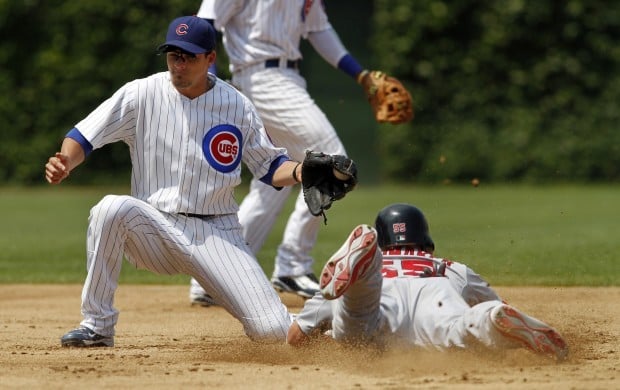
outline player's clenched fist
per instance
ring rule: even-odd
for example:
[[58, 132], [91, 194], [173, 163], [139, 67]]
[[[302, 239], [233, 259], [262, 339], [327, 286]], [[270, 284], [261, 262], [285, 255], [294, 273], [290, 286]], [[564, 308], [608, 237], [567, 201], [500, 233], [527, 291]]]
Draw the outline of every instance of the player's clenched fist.
[[52, 184], [59, 184], [63, 180], [69, 175], [68, 162], [68, 156], [61, 153], [57, 152], [54, 156], [50, 157], [45, 167], [45, 176], [47, 181]]
[[65, 137], [61, 147], [60, 152], [55, 153], [55, 155], [49, 158], [45, 166], [45, 176], [47, 181], [51, 184], [58, 184], [70, 175], [69, 174], [73, 169], [84, 161], [85, 157], [85, 153], [80, 143], [69, 137]]

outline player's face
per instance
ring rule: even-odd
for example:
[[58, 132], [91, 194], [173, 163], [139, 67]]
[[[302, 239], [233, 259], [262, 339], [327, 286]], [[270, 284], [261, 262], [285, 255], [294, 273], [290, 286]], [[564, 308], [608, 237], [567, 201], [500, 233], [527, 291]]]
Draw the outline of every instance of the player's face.
[[206, 91], [207, 87], [207, 79], [206, 75], [209, 67], [215, 60], [215, 52], [200, 54], [192, 54], [179, 51], [171, 51], [166, 54], [168, 69], [170, 73], [172, 82], [175, 87], [179, 92], [188, 97], [193, 98], [200, 95]]

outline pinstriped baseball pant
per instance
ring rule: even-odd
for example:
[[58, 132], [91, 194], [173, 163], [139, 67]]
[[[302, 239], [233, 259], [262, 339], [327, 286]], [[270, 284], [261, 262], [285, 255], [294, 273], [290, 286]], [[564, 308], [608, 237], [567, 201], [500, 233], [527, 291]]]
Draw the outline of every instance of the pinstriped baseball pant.
[[119, 313], [113, 306], [114, 294], [117, 287], [123, 256], [136, 267], [160, 274], [187, 274], [193, 277], [229, 312], [242, 323], [245, 333], [254, 340], [285, 341], [287, 332], [292, 320], [287, 310], [244, 241], [236, 215], [226, 215], [203, 218], [188, 217], [183, 215], [162, 213], [147, 203], [129, 196], [107, 195], [91, 210], [87, 238], [87, 276], [82, 293], [82, 325], [104, 336], [113, 336]]

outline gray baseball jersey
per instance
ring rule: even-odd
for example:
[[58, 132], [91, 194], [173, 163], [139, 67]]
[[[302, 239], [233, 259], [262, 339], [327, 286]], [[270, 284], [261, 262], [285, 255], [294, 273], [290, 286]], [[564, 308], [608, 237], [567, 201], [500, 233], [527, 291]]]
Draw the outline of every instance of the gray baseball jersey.
[[119, 312], [112, 305], [123, 257], [137, 267], [164, 274], [184, 273], [193, 276], [225, 308], [243, 324], [245, 332], [253, 339], [284, 340], [291, 321], [290, 316], [245, 243], [236, 214], [237, 209], [232, 190], [240, 183], [241, 161], [258, 177], [265, 176], [274, 162], [289, 159], [283, 149], [273, 146], [265, 132], [262, 123], [249, 100], [228, 84], [209, 74], [214, 88], [194, 99], [186, 98], [173, 87], [167, 71], [128, 83], [75, 126], [94, 149], [121, 140], [128, 145], [132, 161], [131, 196], [108, 195], [91, 210], [87, 240], [88, 272], [82, 295], [83, 325], [104, 336], [113, 335]]
[[[492, 329], [488, 313], [502, 303], [500, 298], [481, 277], [464, 264], [433, 257], [425, 252], [409, 250], [398, 250], [382, 252], [378, 248], [371, 268], [356, 283], [355, 296], [344, 296], [339, 299], [327, 301], [319, 293], [307, 301], [296, 319], [304, 333], [311, 334], [314, 330], [332, 328], [333, 338], [350, 337], [351, 329], [359, 328], [358, 324], [368, 324], [358, 331], [366, 336], [371, 335], [377, 342], [442, 349], [457, 346], [463, 347], [472, 342], [480, 342], [489, 346], [505, 344], [505, 340]], [[443, 262], [445, 266], [445, 277], [420, 277], [426, 272], [435, 272]], [[354, 322], [344, 324], [343, 321], [351, 321], [352, 317]], [[348, 334], [342, 332], [346, 327]]]

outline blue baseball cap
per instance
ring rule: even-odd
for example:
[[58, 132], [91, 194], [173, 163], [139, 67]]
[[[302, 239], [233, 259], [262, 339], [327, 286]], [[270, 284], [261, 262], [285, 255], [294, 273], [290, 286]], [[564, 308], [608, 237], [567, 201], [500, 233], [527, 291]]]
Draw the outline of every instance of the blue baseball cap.
[[175, 19], [170, 23], [166, 37], [166, 42], [160, 45], [157, 49], [160, 52], [166, 52], [172, 49], [177, 48], [193, 54], [198, 54], [210, 52], [215, 48], [216, 42], [216, 36], [215, 31], [209, 22], [202, 18], [195, 16], [184, 16]]

